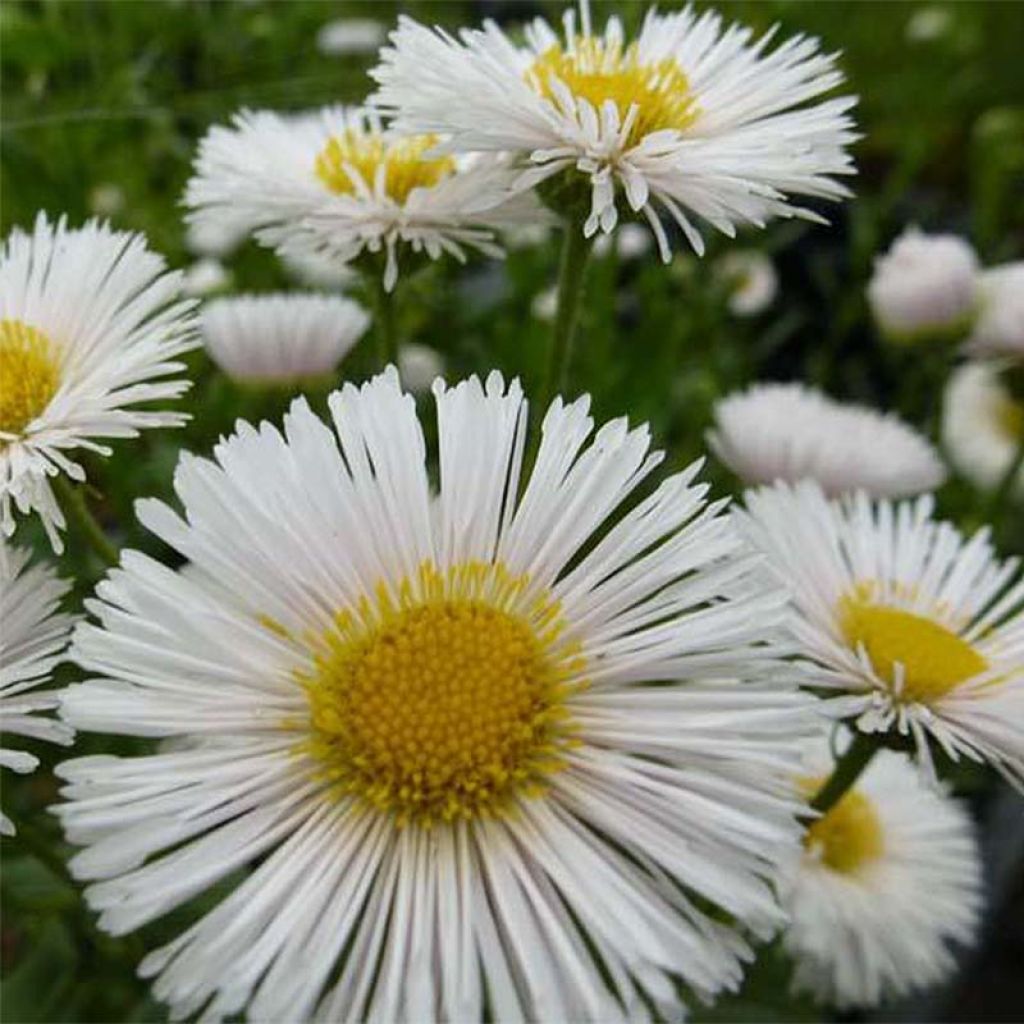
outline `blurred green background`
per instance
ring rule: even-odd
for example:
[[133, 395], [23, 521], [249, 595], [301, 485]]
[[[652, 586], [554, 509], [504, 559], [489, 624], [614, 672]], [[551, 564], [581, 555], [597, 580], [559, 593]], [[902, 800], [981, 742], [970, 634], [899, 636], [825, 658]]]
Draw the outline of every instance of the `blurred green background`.
[[[594, 261], [572, 376], [574, 390], [592, 392], [598, 420], [625, 413], [649, 422], [676, 467], [701, 454], [714, 398], [758, 378], [807, 379], [835, 395], [922, 416], [941, 398], [912, 385], [908, 356], [888, 351], [875, 337], [863, 295], [874, 257], [908, 224], [967, 235], [986, 265], [1020, 257], [1024, 249], [1024, 3], [803, 3], [771, 1], [718, 4], [727, 18], [821, 36], [827, 50], [840, 50], [851, 90], [859, 95], [856, 200], [829, 211], [831, 228], [784, 222], [733, 243], [714, 237], [704, 261], [680, 251], [667, 269], [654, 256], [630, 261], [611, 252]], [[4, 1], [0, 6], [0, 82], [2, 86], [0, 227], [27, 226], [41, 208], [77, 223], [98, 212], [120, 227], [143, 231], [174, 266], [189, 267], [180, 200], [198, 137], [242, 106], [297, 110], [335, 101], [357, 102], [368, 92], [371, 55], [328, 55], [317, 50], [317, 33], [326, 22], [343, 16], [394, 21], [397, 4], [200, 0], [113, 2]], [[7, 1021], [139, 1021], [164, 1019], [132, 971], [142, 951], [180, 929], [186, 911], [119, 942], [100, 936], [61, 870], [64, 849], [45, 807], [56, 799], [56, 786], [47, 769], [60, 755], [38, 746], [45, 769], [5, 786], [4, 805], [16, 814], [23, 835], [2, 845], [2, 1018]], [[439, 349], [452, 376], [495, 367], [536, 387], [551, 326], [528, 311], [554, 278], [555, 245], [513, 249], [505, 263], [436, 264], [402, 286], [401, 337]], [[154, 432], [87, 466], [100, 516], [120, 525], [122, 543], [154, 547], [133, 523], [131, 504], [139, 495], [166, 494], [180, 448], [204, 452], [238, 417], [279, 416], [290, 396], [242, 392], [216, 375], [202, 352], [190, 358], [196, 388], [186, 401], [194, 419], [184, 431]], [[940, 1010], [920, 1003], [892, 1014], [958, 1013], [966, 990], [975, 1019], [1021, 1019], [1017, 979], [999, 965], [1023, 953], [1021, 885], [1011, 877], [991, 914], [1003, 948], [982, 956]], [[727, 310], [728, 289], [715, 271], [717, 257], [737, 244], [770, 253], [780, 277], [780, 292], [769, 308], [754, 318], [735, 318]], [[820, 1019], [816, 1010], [786, 1001], [786, 964], [769, 955], [739, 997], [725, 1001], [708, 1017], [718, 1020]], [[543, 3], [421, 2], [400, 5], [415, 17], [453, 27], [494, 17], [507, 24], [541, 13], [557, 19], [561, 5]], [[296, 287], [272, 254], [249, 242], [226, 261], [230, 291]], [[939, 495], [942, 510], [965, 526], [977, 525], [977, 496], [955, 478]], [[963, 776], [982, 820], [1004, 799], [983, 772]], [[1024, 518], [1017, 513], [997, 525], [1004, 549], [1024, 552]], [[361, 379], [372, 365], [372, 353], [356, 351], [342, 366], [342, 378]], [[646, 6], [621, 3], [602, 7], [636, 24]], [[87, 577], [99, 571], [83, 550], [67, 560]], [[77, 753], [111, 749], [104, 738], [84, 737]], [[723, 469], [709, 468], [719, 489], [736, 486]], [[26, 525], [18, 538], [40, 538]]]

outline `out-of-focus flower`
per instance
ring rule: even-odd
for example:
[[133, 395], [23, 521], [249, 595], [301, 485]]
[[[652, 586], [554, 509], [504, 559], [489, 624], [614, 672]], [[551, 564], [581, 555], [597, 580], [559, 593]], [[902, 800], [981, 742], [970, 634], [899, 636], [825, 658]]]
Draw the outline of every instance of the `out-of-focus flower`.
[[206, 257], [196, 261], [185, 270], [183, 281], [183, 291], [187, 296], [202, 297], [226, 288], [231, 283], [231, 274], [219, 260], [211, 257]]
[[915, 5], [913, 11], [906, 24], [905, 34], [908, 41], [916, 43], [933, 41], [947, 34], [951, 28], [954, 20], [952, 12], [948, 7], [929, 5]]
[[943, 483], [947, 472], [935, 448], [918, 432], [894, 415], [884, 415], [868, 407], [837, 402], [817, 391], [799, 384], [764, 384], [730, 395], [715, 404], [715, 426], [708, 432], [708, 442], [715, 454], [747, 485], [768, 484], [778, 481], [816, 480], [830, 496], [861, 489], [876, 497], [903, 497], [931, 490]]
[[1006, 356], [1018, 362], [1024, 362], [1024, 261], [1018, 261], [982, 271], [980, 278], [980, 307], [978, 319], [969, 340], [969, 352], [981, 356]]
[[754, 43], [751, 31], [735, 25], [726, 28], [717, 13], [686, 10], [663, 15], [650, 9], [636, 39], [627, 43], [620, 19], [610, 17], [602, 34], [592, 29], [589, 4], [581, 3], [579, 27], [574, 9], [564, 13], [564, 39], [542, 18], [527, 26], [525, 46], [514, 42], [492, 21], [481, 31], [462, 30], [457, 37], [403, 17], [372, 74], [380, 86], [372, 100], [404, 131], [450, 135], [449, 150], [511, 152], [525, 168], [517, 186], [534, 187], [563, 172], [577, 203], [590, 206], [583, 233], [612, 232], [618, 220], [620, 192], [631, 211], [647, 217], [666, 263], [672, 256], [661, 217], [667, 215], [699, 253], [704, 243], [691, 218], [700, 218], [731, 236], [738, 224], [762, 225], [773, 216], [819, 217], [789, 200], [800, 195], [836, 200], [849, 194], [834, 176], [853, 173], [846, 147], [856, 138], [849, 113], [855, 98], [839, 97], [807, 105], [843, 83], [833, 55], [820, 54], [817, 41], [800, 35], [769, 51], [767, 37]]
[[386, 39], [386, 26], [380, 21], [370, 18], [350, 18], [333, 20], [323, 25], [317, 33], [316, 44], [319, 51], [327, 56], [333, 56], [368, 53], [375, 52]]
[[424, 393], [429, 391], [435, 379], [443, 375], [444, 369], [444, 362], [440, 354], [434, 348], [418, 343], [406, 343], [399, 348], [398, 367], [402, 384], [412, 393]]
[[604, 256], [611, 252], [613, 243], [617, 255], [621, 260], [626, 261], [638, 259], [650, 252], [653, 246], [654, 239], [649, 229], [639, 224], [630, 222], [621, 225], [614, 236], [601, 234], [596, 240], [593, 248], [594, 256]]
[[185, 248], [196, 256], [222, 259], [230, 255], [241, 243], [248, 233], [244, 225], [231, 225], [228, 219], [187, 223], [185, 234]]
[[539, 247], [549, 242], [553, 233], [553, 226], [539, 218], [535, 222], [519, 225], [511, 224], [502, 231], [502, 238], [509, 250], [520, 250]]
[[552, 286], [536, 294], [531, 303], [531, 313], [535, 319], [545, 322], [553, 321], [557, 312], [558, 296], [556, 287]]
[[[809, 825], [804, 856], [793, 878], [783, 887], [782, 900], [792, 918], [783, 942], [794, 963], [794, 987], [843, 1010], [871, 1006], [933, 984], [952, 975], [957, 967], [951, 946], [969, 944], [975, 936], [981, 902], [981, 862], [972, 824], [964, 809], [926, 783], [902, 755], [886, 750], [879, 751], [852, 788], [829, 811]], [[808, 793], [818, 789], [835, 765], [824, 740], [809, 755], [800, 787]]]
[[979, 264], [973, 249], [963, 238], [948, 234], [926, 234], [912, 226], [903, 232], [888, 251], [878, 259], [868, 288], [868, 299], [875, 319], [882, 333], [890, 340], [906, 344], [942, 339], [955, 341], [966, 335], [975, 316], [979, 293]]
[[727, 306], [729, 312], [738, 317], [755, 316], [768, 308], [775, 299], [778, 289], [778, 277], [774, 264], [766, 254], [758, 250], [737, 250], [728, 253], [717, 262], [715, 269], [716, 275], [729, 291]]
[[[952, 464], [962, 476], [984, 491], [993, 490], [1000, 484], [1010, 469], [1024, 440], [1024, 403], [1013, 396], [1000, 380], [999, 366], [985, 362], [969, 362], [955, 370], [949, 379], [944, 398], [942, 433], [943, 443]], [[1024, 465], [1012, 486], [1012, 495], [1024, 500]]]
[[107, 182], [96, 185], [89, 193], [89, 202], [90, 210], [96, 215], [102, 217], [112, 217], [121, 211], [125, 204], [125, 196], [123, 190], [115, 184]]
[[279, 385], [311, 382], [333, 373], [341, 361], [364, 333], [369, 323], [369, 316], [357, 303], [339, 296], [288, 293], [284, 294], [250, 295], [216, 299], [204, 305], [201, 316], [201, 329], [205, 346], [212, 360], [230, 377], [240, 382]]
[[281, 261], [287, 273], [305, 286], [334, 292], [345, 290], [353, 286], [358, 279], [356, 272], [348, 265], [330, 257], [314, 252], [289, 252], [280, 254]]
[[196, 345], [191, 303], [180, 300], [182, 274], [167, 272], [163, 258], [149, 250], [142, 235], [112, 231], [107, 225], [92, 220], [78, 230], [68, 229], [63, 218], [54, 225], [41, 212], [30, 234], [16, 228], [5, 242], [0, 259], [0, 526], [7, 537], [15, 530], [14, 511], [38, 514], [56, 552], [64, 549], [59, 533], [66, 523], [51, 487], [51, 479], [63, 474], [77, 481], [85, 480], [85, 470], [72, 458], [86, 451], [109, 456], [111, 449], [96, 439], [135, 437], [142, 428], [182, 425], [188, 416], [178, 412], [137, 410], [136, 404], [175, 399], [190, 386], [176, 357]]

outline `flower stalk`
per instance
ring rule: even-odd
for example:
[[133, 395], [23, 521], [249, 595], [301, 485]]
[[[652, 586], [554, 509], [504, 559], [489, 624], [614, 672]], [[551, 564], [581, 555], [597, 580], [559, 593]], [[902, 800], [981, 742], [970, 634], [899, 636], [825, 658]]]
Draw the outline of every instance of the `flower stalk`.
[[877, 737], [871, 734], [855, 731], [850, 745], [844, 754], [837, 759], [832, 773], [810, 802], [811, 809], [823, 815], [832, 809], [853, 786], [881, 745]]
[[58, 475], [53, 481], [53, 486], [62, 509], [68, 521], [107, 567], [117, 566], [119, 560], [119, 553], [117, 548], [110, 540], [88, 507], [82, 488], [74, 485], [62, 476]]

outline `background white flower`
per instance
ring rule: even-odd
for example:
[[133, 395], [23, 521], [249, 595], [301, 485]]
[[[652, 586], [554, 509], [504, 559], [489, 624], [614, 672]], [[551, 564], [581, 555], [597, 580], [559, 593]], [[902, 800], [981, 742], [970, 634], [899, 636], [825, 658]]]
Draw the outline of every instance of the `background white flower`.
[[413, 393], [421, 393], [429, 391], [435, 379], [444, 374], [444, 360], [439, 352], [424, 344], [411, 342], [403, 344], [400, 348], [398, 359], [398, 369], [403, 386]]
[[338, 56], [375, 52], [386, 39], [386, 28], [383, 22], [372, 18], [346, 18], [333, 20], [324, 24], [317, 33], [316, 42], [318, 50], [325, 55]]
[[979, 315], [969, 340], [969, 349], [974, 355], [1008, 357], [1024, 362], [1024, 261], [1017, 261], [982, 271], [980, 277]]
[[834, 401], [815, 389], [797, 384], [759, 384], [719, 400], [714, 407], [715, 422], [707, 437], [711, 450], [746, 484], [768, 484], [778, 481], [816, 480], [830, 496], [861, 489], [877, 497], [903, 497], [934, 489], [945, 480], [946, 470], [935, 448], [920, 433], [894, 415], [880, 413], [868, 407]]
[[574, 9], [564, 13], [564, 40], [541, 18], [526, 27], [526, 46], [518, 46], [491, 21], [480, 31], [462, 29], [457, 39], [403, 17], [371, 74], [381, 86], [371, 100], [394, 118], [398, 130], [450, 135], [449, 150], [514, 152], [532, 163], [518, 183], [528, 188], [564, 171], [580, 174], [591, 197], [585, 235], [612, 231], [618, 219], [617, 193], [621, 191], [629, 208], [648, 219], [666, 262], [671, 256], [661, 216], [668, 214], [699, 253], [704, 243], [691, 218], [698, 217], [732, 237], [738, 224], [762, 226], [771, 216], [816, 216], [789, 201], [795, 194], [835, 200], [849, 194], [832, 176], [853, 172], [846, 148], [855, 138], [848, 112], [856, 100], [844, 97], [807, 105], [842, 82], [833, 57], [819, 54], [817, 40], [796, 36], [768, 53], [766, 38], [754, 43], [750, 29], [723, 25], [717, 13], [686, 10], [664, 15], [650, 10], [636, 39], [627, 43], [620, 19], [611, 16], [600, 36], [591, 29], [588, 4], [583, 3], [579, 31]]
[[772, 260], [763, 251], [752, 250], [734, 250], [724, 255], [716, 265], [716, 274], [729, 290], [727, 306], [732, 315], [743, 317], [754, 316], [764, 311], [774, 300], [778, 291], [778, 276]]
[[70, 456], [75, 450], [111, 454], [97, 439], [135, 437], [142, 428], [182, 425], [188, 416], [177, 412], [135, 410], [138, 403], [176, 399], [191, 383], [176, 375], [185, 368], [174, 358], [197, 344], [190, 302], [179, 300], [181, 273], [167, 273], [163, 258], [149, 250], [141, 235], [113, 231], [95, 220], [74, 231], [62, 219], [53, 225], [40, 213], [30, 234], [16, 228], [7, 239], [0, 257], [0, 524], [6, 536], [14, 531], [14, 508], [23, 513], [38, 512], [56, 551], [64, 549], [58, 533], [65, 521], [51, 489], [50, 478], [62, 474], [83, 481], [86, 473]]
[[183, 294], [194, 297], [202, 297], [226, 289], [232, 281], [231, 273], [217, 258], [207, 257], [194, 262], [185, 270], [182, 285]]
[[[58, 611], [61, 600], [70, 588], [69, 582], [58, 579], [52, 567], [44, 565], [27, 566], [32, 553], [27, 549], [13, 548], [0, 537], [0, 704], [0, 733], [21, 735], [66, 745], [72, 743], [74, 732], [69, 726], [51, 717], [39, 716], [37, 712], [55, 709], [59, 704], [58, 691], [41, 691], [36, 688], [49, 682], [52, 669], [63, 657], [73, 622], [72, 616]], [[0, 746], [0, 766], [22, 773], [33, 771], [39, 762], [36, 756], [24, 751], [13, 750]], [[11, 835], [15, 830], [9, 818], [0, 812], [0, 834]]]

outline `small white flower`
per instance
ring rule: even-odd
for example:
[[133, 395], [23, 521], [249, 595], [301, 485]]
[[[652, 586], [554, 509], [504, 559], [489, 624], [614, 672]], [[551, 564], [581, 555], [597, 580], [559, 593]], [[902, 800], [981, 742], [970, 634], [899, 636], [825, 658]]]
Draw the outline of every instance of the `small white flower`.
[[722, 257], [716, 265], [716, 273], [729, 290], [728, 309], [734, 316], [745, 317], [754, 316], [764, 311], [775, 299], [778, 289], [778, 277], [774, 264], [768, 256], [759, 250], [735, 250]]
[[115, 184], [107, 182], [96, 185], [89, 193], [89, 205], [92, 212], [98, 216], [107, 217], [114, 216], [122, 210], [125, 204], [125, 196], [123, 190]]
[[[71, 616], [57, 611], [60, 601], [70, 588], [70, 583], [58, 579], [53, 569], [45, 565], [27, 566], [31, 555], [27, 549], [12, 548], [0, 537], [0, 719], [0, 734], [16, 734], [66, 745], [71, 743], [74, 733], [67, 725], [54, 719], [35, 714], [60, 706], [57, 691], [40, 691], [35, 688], [49, 682], [53, 668], [61, 660], [66, 647], [73, 620]], [[21, 773], [31, 772], [38, 764], [38, 758], [26, 752], [0, 747], [0, 766]], [[15, 830], [10, 820], [0, 812], [0, 834], [13, 835]]]
[[926, 772], [933, 773], [928, 736], [951, 757], [987, 761], [1018, 785], [1024, 785], [1024, 584], [1017, 560], [999, 561], [985, 528], [966, 540], [951, 524], [932, 520], [934, 503], [930, 495], [902, 503], [870, 500], [862, 493], [831, 503], [816, 484], [805, 482], [748, 492], [735, 518], [755, 549], [765, 554], [771, 574], [791, 589], [793, 612], [791, 632], [806, 666], [806, 684], [829, 692], [825, 709], [838, 717], [852, 717], [863, 733], [892, 732], [911, 738]]
[[[795, 963], [793, 986], [841, 1009], [873, 1006], [886, 999], [899, 997], [952, 976], [957, 966], [952, 945], [969, 945], [975, 936], [981, 902], [981, 864], [972, 822], [962, 807], [927, 784], [903, 756], [884, 749], [876, 754], [852, 789], [809, 829], [802, 864], [783, 892], [783, 901], [792, 916], [783, 944]], [[818, 787], [831, 772], [834, 763], [824, 741], [808, 757], [803, 780], [805, 791]]]
[[[1017, 455], [1024, 436], [1024, 403], [1015, 399], [1007, 388], [999, 381], [999, 366], [983, 362], [965, 364], [954, 371], [947, 384], [943, 407], [942, 441], [952, 464], [960, 474], [982, 490], [993, 490], [1002, 482]], [[1019, 498], [1024, 498], [1024, 467], [1021, 467], [1012, 491]]]
[[948, 33], [953, 24], [954, 19], [951, 10], [947, 7], [915, 5], [913, 12], [906, 23], [905, 34], [909, 41], [916, 43], [933, 41]]
[[984, 356], [1005, 356], [1024, 363], [1024, 261], [1017, 261], [983, 271], [980, 276], [980, 304], [979, 315], [968, 343], [968, 349], [972, 354]]
[[531, 302], [531, 313], [535, 319], [545, 322], [552, 322], [556, 316], [558, 300], [557, 288], [552, 286], [536, 294]]
[[182, 287], [183, 293], [189, 296], [202, 297], [224, 289], [230, 284], [231, 278], [230, 273], [219, 260], [212, 258], [201, 258], [185, 269]]
[[895, 341], [909, 343], [938, 336], [951, 337], [966, 333], [976, 310], [979, 284], [979, 265], [973, 249], [963, 238], [947, 234], [926, 235], [914, 226], [904, 231], [887, 252], [876, 260], [874, 271], [868, 287], [868, 299], [875, 319], [883, 333]]
[[357, 274], [349, 265], [315, 252], [289, 252], [280, 254], [280, 258], [286, 272], [292, 277], [307, 287], [334, 292], [342, 291], [352, 288], [357, 282]]
[[796, 194], [835, 200], [849, 194], [832, 176], [853, 173], [846, 147], [856, 138], [848, 112], [856, 100], [845, 96], [807, 105], [843, 82], [833, 57], [819, 54], [817, 41], [800, 35], [768, 52], [768, 36], [754, 43], [750, 29], [724, 26], [717, 13], [685, 11], [663, 15], [650, 10], [635, 41], [627, 42], [619, 18], [609, 17], [602, 35], [592, 30], [588, 4], [582, 3], [579, 30], [574, 9], [564, 13], [564, 40], [541, 18], [526, 27], [526, 45], [517, 45], [489, 20], [481, 31], [462, 30], [456, 38], [403, 17], [372, 74], [381, 87], [371, 100], [394, 117], [399, 130], [450, 135], [449, 150], [513, 152], [525, 168], [518, 186], [531, 187], [563, 172], [578, 176], [591, 202], [584, 233], [611, 232], [618, 221], [619, 192], [630, 209], [648, 219], [664, 259], [670, 260], [669, 242], [660, 216], [667, 214], [699, 253], [704, 243], [691, 217], [700, 218], [731, 237], [737, 225], [762, 225], [773, 216], [816, 216], [789, 201]]
[[413, 393], [421, 393], [429, 391], [435, 379], [444, 373], [444, 362], [442, 357], [434, 348], [418, 343], [406, 343], [401, 346], [398, 359], [399, 374], [403, 385]]
[[137, 504], [140, 521], [192, 565], [178, 572], [132, 550], [99, 588], [74, 642], [74, 657], [92, 678], [67, 690], [62, 714], [85, 729], [158, 738], [191, 736], [195, 744], [150, 755], [84, 757], [59, 766], [67, 802], [58, 809], [70, 841], [85, 847], [70, 863], [105, 931], [124, 935], [240, 871], [219, 903], [139, 966], [175, 1015], [217, 1019], [246, 1011], [250, 1020], [512, 1021], [602, 1021], [679, 1016], [677, 978], [705, 998], [739, 983], [751, 936], [766, 937], [782, 923], [773, 884], [800, 853], [799, 810], [791, 782], [810, 726], [809, 708], [774, 646], [785, 596], [760, 582], [759, 560], [748, 552], [718, 503], [706, 505], [696, 465], [633, 497], [661, 461], [644, 429], [617, 420], [594, 432], [587, 399], [549, 407], [529, 479], [522, 479], [529, 412], [519, 384], [472, 378], [452, 388], [435, 382], [437, 471], [414, 405], [392, 369], [360, 389], [348, 386], [330, 397], [331, 427], [299, 399], [278, 429], [244, 424], [207, 459], [184, 456], [174, 478], [181, 511], [151, 499]]
[[398, 277], [400, 248], [438, 260], [445, 253], [463, 262], [468, 247], [497, 258], [503, 253], [495, 240], [495, 228], [539, 216], [537, 205], [528, 197], [509, 198], [516, 174], [502, 158], [433, 156], [438, 140], [433, 135], [403, 136], [383, 127], [375, 113], [357, 110], [327, 107], [314, 114], [287, 117], [266, 111], [238, 113], [229, 127], [215, 126], [202, 141], [184, 201], [191, 208], [190, 221], [198, 225], [222, 222], [233, 229], [241, 225], [283, 255], [322, 255], [344, 264], [364, 253], [384, 253], [384, 286], [391, 291]]
[[232, 379], [250, 383], [296, 384], [310, 381], [333, 373], [341, 361], [365, 332], [369, 324], [369, 316], [357, 303], [339, 296], [290, 293], [240, 296], [213, 300], [203, 306], [200, 323], [205, 347], [212, 360]]
[[238, 247], [248, 234], [247, 227], [243, 224], [231, 225], [227, 219], [205, 220], [186, 224], [185, 235], [185, 246], [188, 251], [200, 257], [208, 257], [219, 260], [228, 256]]
[[640, 224], [632, 223], [626, 223], [621, 226], [616, 234], [616, 250], [619, 257], [624, 260], [631, 260], [638, 259], [648, 254], [653, 246], [654, 239], [649, 229]]
[[323, 25], [317, 33], [316, 44], [319, 51], [329, 56], [369, 53], [376, 51], [386, 39], [386, 27], [382, 22], [371, 18], [334, 19]]
[[534, 222], [520, 225], [510, 224], [502, 233], [503, 240], [507, 248], [511, 250], [521, 250], [529, 248], [537, 248], [546, 244], [551, 240], [553, 232], [552, 224], [546, 222], [541, 217]]
[[117, 232], [92, 220], [79, 230], [68, 230], [63, 218], [54, 226], [40, 213], [30, 234], [16, 228], [5, 242], [0, 260], [0, 523], [5, 536], [14, 532], [14, 508], [24, 514], [38, 512], [55, 551], [64, 550], [58, 533], [65, 521], [51, 488], [50, 478], [63, 473], [80, 482], [86, 473], [71, 457], [77, 449], [109, 456], [111, 450], [95, 439], [135, 437], [142, 428], [182, 425], [187, 418], [183, 413], [135, 410], [137, 403], [175, 399], [191, 385], [176, 375], [184, 369], [174, 358], [197, 344], [190, 302], [177, 301], [181, 290], [181, 273], [167, 273], [163, 258], [150, 251], [141, 235]]
[[815, 479], [830, 496], [860, 489], [878, 497], [902, 497], [932, 490], [945, 481], [946, 470], [936, 450], [921, 434], [892, 414], [885, 415], [865, 406], [836, 402], [820, 392], [797, 384], [760, 384], [726, 397], [714, 405], [715, 426], [708, 433], [708, 443], [717, 456], [747, 485]]

